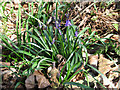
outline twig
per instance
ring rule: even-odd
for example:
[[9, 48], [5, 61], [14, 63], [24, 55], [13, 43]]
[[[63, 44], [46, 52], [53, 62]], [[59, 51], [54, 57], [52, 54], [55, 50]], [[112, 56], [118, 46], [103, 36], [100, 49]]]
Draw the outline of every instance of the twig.
[[85, 17], [78, 26], [79, 27], [83, 25], [87, 20], [89, 18]]
[[84, 9], [80, 14], [80, 15], [78, 15], [72, 20], [75, 21], [81, 14], [82, 14], [89, 8], [93, 5], [99, 1], [97, 1], [93, 3]]

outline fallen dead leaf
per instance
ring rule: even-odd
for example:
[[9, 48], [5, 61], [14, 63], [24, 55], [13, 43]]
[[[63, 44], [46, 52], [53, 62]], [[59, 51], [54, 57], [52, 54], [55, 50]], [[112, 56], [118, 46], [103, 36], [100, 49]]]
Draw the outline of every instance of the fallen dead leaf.
[[89, 61], [88, 61], [90, 65], [95, 66], [93, 67], [97, 68], [98, 62], [98, 56], [96, 55], [92, 55], [90, 56], [89, 57]]
[[51, 85], [54, 89], [55, 88], [59, 87], [59, 83], [57, 79], [58, 73], [59, 75], [59, 71], [55, 66], [55, 62], [53, 62], [53, 66], [54, 67], [50, 68], [50, 70], [48, 74], [49, 75], [48, 78], [49, 76], [52, 83]]
[[25, 85], [27, 89], [35, 88], [35, 86], [39, 86], [36, 88], [44, 88], [49, 86], [50, 84], [48, 80], [47, 78], [46, 80], [46, 78], [42, 73], [37, 70], [38, 71], [36, 71], [25, 80]]
[[[99, 66], [98, 70], [105, 76], [107, 75], [105, 74], [113, 70], [113, 68], [111, 68], [111, 65], [115, 64], [113, 63], [115, 62], [108, 60], [110, 59], [107, 59], [104, 57], [103, 56], [101, 53], [99, 61]], [[103, 85], [110, 88], [115, 88], [115, 84], [114, 86], [113, 82], [111, 82], [109, 78], [106, 77], [106, 78], [101, 77], [103, 78]]]
[[[70, 81], [75, 82], [80, 80], [84, 80], [86, 78], [82, 75], [84, 75], [83, 72], [79, 72], [78, 74], [73, 77]], [[84, 64], [82, 64], [82, 66], [75, 71], [75, 73], [80, 70], [84, 69]]]
[[99, 68], [98, 68], [100, 72], [104, 74], [104, 75], [108, 72], [110, 71], [111, 67], [111, 65], [115, 64], [112, 62], [114, 61], [110, 61], [110, 60], [103, 57], [103, 55], [100, 55], [99, 64]]

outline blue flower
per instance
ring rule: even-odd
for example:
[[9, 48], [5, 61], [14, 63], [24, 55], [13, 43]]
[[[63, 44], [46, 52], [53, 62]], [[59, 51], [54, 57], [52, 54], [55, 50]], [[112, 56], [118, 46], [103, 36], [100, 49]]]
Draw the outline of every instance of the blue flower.
[[59, 29], [60, 25], [60, 24], [55, 22], [56, 28]]
[[58, 28], [60, 35], [62, 35], [61, 30], [60, 32], [60, 28], [59, 30]]
[[60, 23], [62, 21], [58, 20], [58, 22], [56, 21], [55, 23], [56, 27], [58, 30], [60, 34], [61, 36], [62, 34], [60, 30], [60, 26], [61, 28]]
[[57, 21], [59, 22], [55, 21], [56, 28], [59, 29], [60, 26], [61, 28], [60, 24], [61, 20], [59, 20]]
[[60, 34], [61, 36], [62, 34], [60, 30], [61, 25], [60, 27], [60, 25], [61, 21], [59, 16], [58, 22], [54, 17], [51, 18], [55, 20], [55, 26], [58, 30]]
[[79, 32], [75, 31], [75, 37], [77, 37], [78, 33]]
[[46, 25], [46, 29], [47, 31], [47, 27]]
[[58, 19], [59, 24], [62, 22], [60, 21], [62, 20]]
[[67, 41], [67, 37], [65, 40]]
[[69, 14], [65, 14], [67, 18], [65, 26], [71, 26], [72, 25], [70, 21], [69, 20]]
[[54, 20], [55, 19], [52, 15], [52, 19]]
[[65, 26], [71, 26], [72, 25], [70, 21], [68, 20], [66, 20], [66, 22]]
[[39, 27], [42, 28], [42, 24], [40, 23], [39, 22]]
[[54, 44], [55, 40], [53, 37], [52, 44]]

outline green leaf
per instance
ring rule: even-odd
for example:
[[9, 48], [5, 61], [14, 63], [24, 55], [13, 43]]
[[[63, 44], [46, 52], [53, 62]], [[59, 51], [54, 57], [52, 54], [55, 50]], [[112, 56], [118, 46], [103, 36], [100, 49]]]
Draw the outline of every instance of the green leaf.
[[106, 90], [104, 85], [102, 85], [95, 77], [94, 79], [94, 75], [93, 77], [90, 73], [87, 73], [91, 76], [92, 76], [93, 79], [96, 80], [97, 84], [98, 83]]
[[[63, 84], [74, 85], [75, 85], [79, 87], [86, 88], [90, 88], [91, 90], [91, 88], [82, 84], [74, 82], [66, 82]], [[93, 90], [94, 90], [94, 89], [93, 88]]]
[[14, 90], [16, 90], [17, 87], [21, 84], [25, 85], [24, 84], [23, 82], [17, 82], [16, 86], [15, 84], [15, 89]]
[[64, 81], [66, 81], [69, 76], [71, 71], [70, 68], [70, 60], [67, 65], [68, 69], [67, 71], [67, 75], [65, 76]]
[[1, 45], [7, 48], [17, 55], [19, 57], [24, 61], [24, 60], [16, 51], [15, 52], [13, 48], [9, 48], [9, 47], [5, 45], [0, 43], [0, 45]]
[[120, 47], [119, 45], [116, 49], [115, 47], [115, 52], [118, 53], [116, 54], [120, 56]]
[[80, 70], [78, 71], [71, 76], [67, 81], [69, 81], [76, 75], [80, 72], [84, 71], [82, 70]]
[[18, 53], [25, 54], [29, 56], [34, 58], [35, 56], [32, 54], [28, 52], [21, 50], [17, 50]]
[[19, 66], [19, 71], [21, 69], [24, 64], [25, 66], [25, 63], [24, 63], [20, 65]]
[[114, 24], [112, 24], [115, 28], [118, 32], [118, 28], [120, 26], [116, 23]]
[[67, 64], [68, 62], [72, 57], [74, 54], [76, 50], [74, 50], [69, 57], [66, 62]]
[[37, 66], [38, 62], [36, 61], [37, 62], [33, 62], [32, 69], [33, 69]]
[[111, 83], [107, 77], [95, 68], [92, 66], [87, 64], [87, 66], [88, 66], [100, 74], [103, 78], [104, 80], [105, 78], [108, 82], [109, 83], [110, 83], [113, 88], [115, 86], [112, 84]]

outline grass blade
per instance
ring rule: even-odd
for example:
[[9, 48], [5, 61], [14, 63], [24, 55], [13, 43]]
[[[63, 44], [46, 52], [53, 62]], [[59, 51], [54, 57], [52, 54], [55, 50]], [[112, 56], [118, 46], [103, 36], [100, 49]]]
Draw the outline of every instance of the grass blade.
[[[91, 90], [91, 88], [82, 84], [74, 82], [66, 82], [63, 84], [74, 85], [75, 85], [82, 88], [90, 88]], [[94, 89], [93, 88], [93, 90], [94, 90]]]

